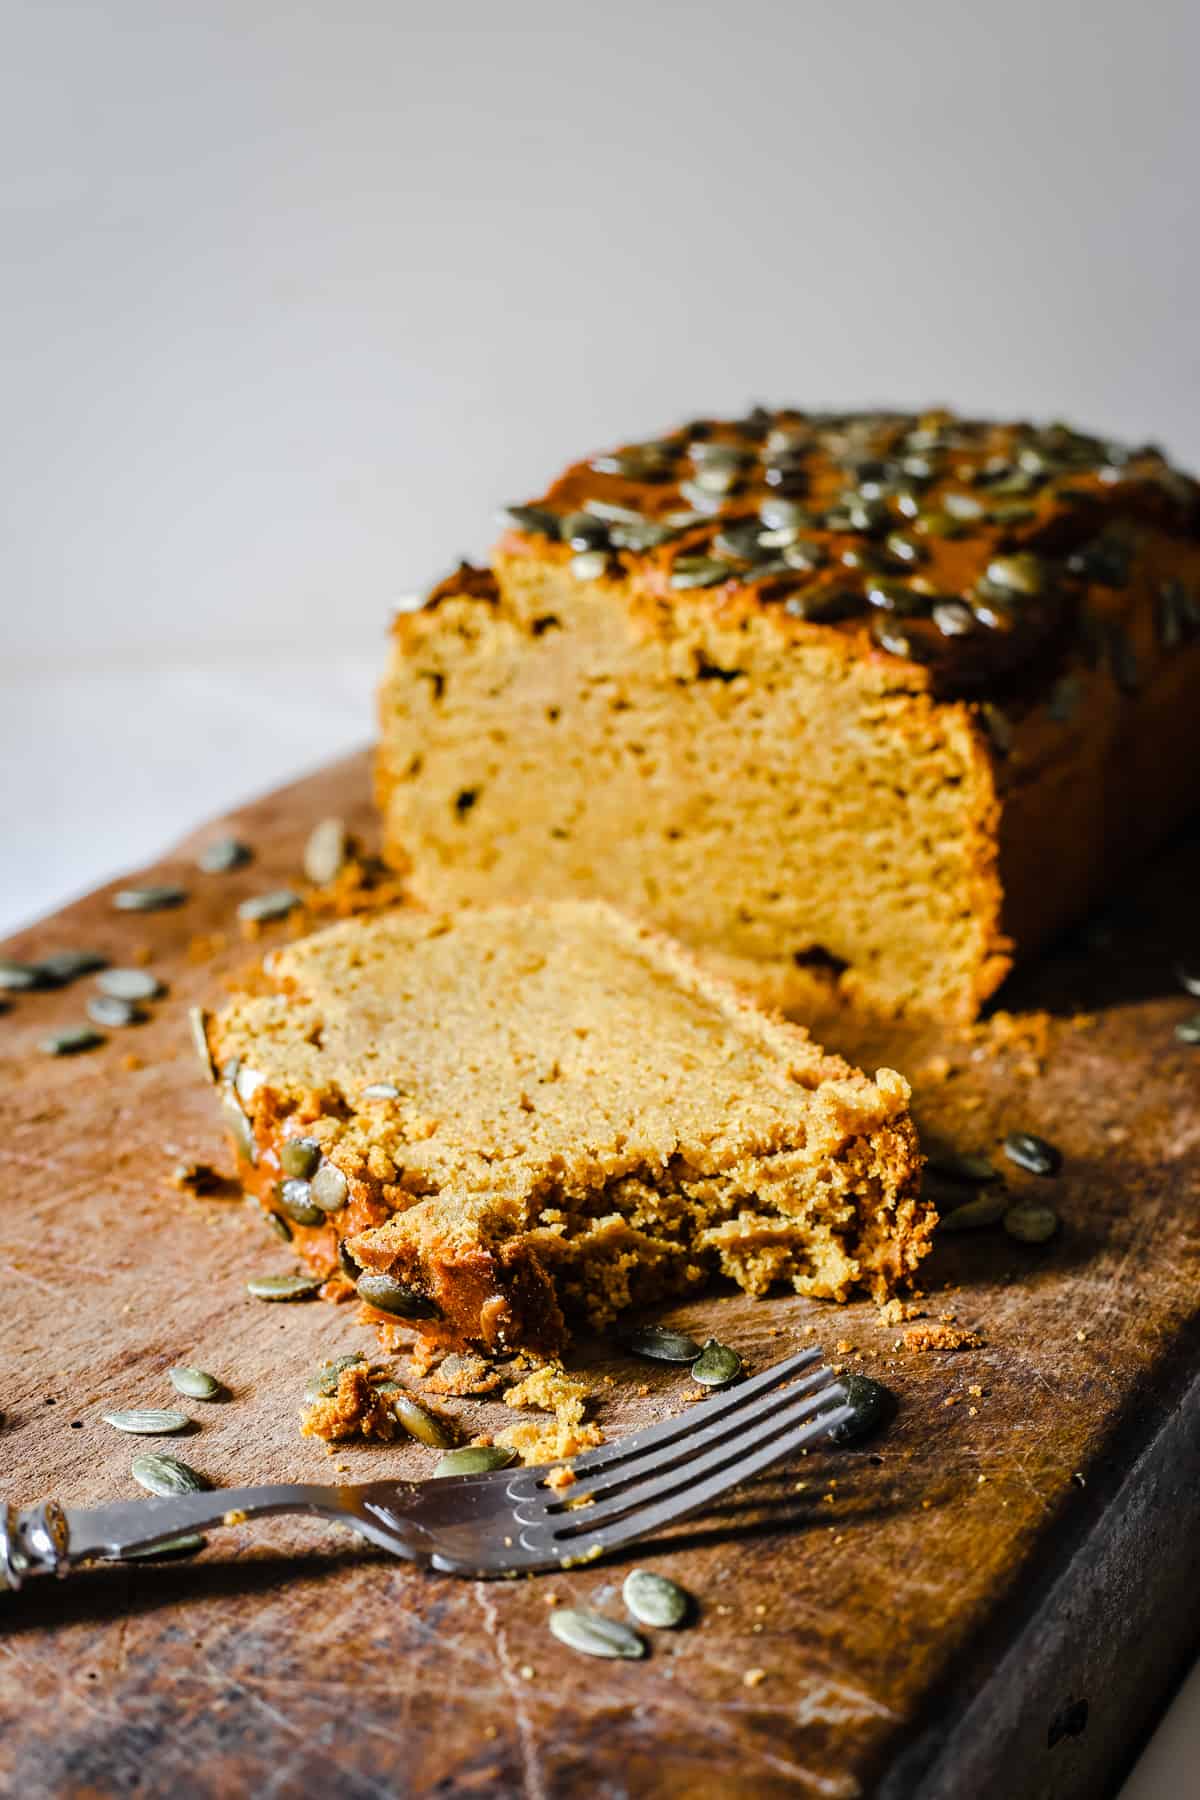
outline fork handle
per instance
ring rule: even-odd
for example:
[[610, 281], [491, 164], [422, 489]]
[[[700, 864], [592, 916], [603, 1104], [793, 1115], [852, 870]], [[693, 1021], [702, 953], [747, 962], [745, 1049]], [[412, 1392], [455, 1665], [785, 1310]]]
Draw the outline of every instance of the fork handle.
[[342, 1490], [326, 1486], [289, 1484], [203, 1491], [168, 1497], [118, 1502], [88, 1510], [64, 1507], [52, 1499], [24, 1511], [0, 1504], [0, 1587], [19, 1588], [28, 1576], [46, 1574], [65, 1577], [80, 1563], [99, 1558], [119, 1558], [145, 1550], [184, 1534], [257, 1517], [289, 1513], [307, 1513], [334, 1518], [361, 1529], [361, 1522], [349, 1513]]

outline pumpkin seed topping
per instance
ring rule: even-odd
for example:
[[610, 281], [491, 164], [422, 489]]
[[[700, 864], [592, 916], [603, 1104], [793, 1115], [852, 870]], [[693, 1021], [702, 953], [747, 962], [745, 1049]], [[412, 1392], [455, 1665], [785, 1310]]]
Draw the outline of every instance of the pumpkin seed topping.
[[622, 1621], [613, 1620], [589, 1609], [556, 1607], [549, 1615], [548, 1623], [553, 1635], [569, 1647], [584, 1654], [604, 1658], [642, 1659], [646, 1654], [646, 1643], [633, 1628]]
[[119, 890], [113, 895], [113, 905], [119, 911], [146, 912], [171, 909], [184, 903], [188, 897], [186, 890], [175, 885], [159, 884]]
[[679, 557], [673, 565], [670, 578], [671, 587], [678, 589], [705, 588], [727, 580], [736, 574], [728, 562], [700, 555]]
[[388, 1395], [389, 1406], [394, 1416], [412, 1438], [432, 1448], [447, 1450], [454, 1444], [453, 1436], [444, 1424], [424, 1408], [409, 1394], [402, 1389]]
[[29, 991], [48, 985], [40, 967], [34, 964], [25, 964], [9, 959], [0, 959], [0, 989], [8, 991]]
[[498, 522], [507, 528], [536, 535], [558, 537], [558, 520], [555, 514], [544, 508], [528, 505], [511, 505], [501, 509], [497, 516]]
[[833, 1428], [828, 1435], [828, 1441], [837, 1444], [844, 1444], [865, 1436], [879, 1425], [894, 1405], [894, 1394], [883, 1384], [858, 1372], [840, 1378], [840, 1384], [845, 1391], [845, 1403], [853, 1407], [853, 1416]]
[[1003, 1148], [1007, 1157], [1019, 1166], [1036, 1175], [1050, 1177], [1057, 1175], [1061, 1167], [1062, 1159], [1060, 1151], [1044, 1138], [1028, 1132], [1014, 1131], [1005, 1138]]
[[608, 569], [608, 552], [597, 549], [578, 553], [570, 559], [570, 572], [575, 579], [581, 581], [591, 581], [601, 579]]
[[507, 1447], [496, 1445], [470, 1445], [450, 1451], [439, 1460], [432, 1472], [434, 1478], [468, 1475], [485, 1474], [508, 1467], [515, 1459], [515, 1451]]
[[323, 1212], [331, 1213], [339, 1210], [345, 1205], [350, 1187], [346, 1176], [331, 1162], [325, 1161], [310, 1180], [310, 1191], [312, 1200]]
[[737, 1379], [742, 1371], [741, 1359], [735, 1351], [710, 1337], [703, 1346], [699, 1357], [691, 1366], [692, 1379], [705, 1386], [718, 1387], [727, 1385]]
[[211, 1484], [193, 1468], [181, 1460], [168, 1455], [145, 1453], [134, 1458], [131, 1465], [131, 1473], [135, 1482], [151, 1494], [160, 1497], [169, 1497], [207, 1490]]
[[351, 1252], [345, 1240], [339, 1240], [337, 1251], [339, 1268], [344, 1277], [351, 1282], [355, 1282], [362, 1271], [361, 1266]]
[[128, 1409], [101, 1413], [103, 1421], [118, 1430], [129, 1434], [140, 1435], [172, 1435], [187, 1429], [192, 1422], [187, 1415], [172, 1409]]
[[105, 1040], [100, 1033], [89, 1026], [81, 1025], [67, 1028], [39, 1040], [39, 1049], [49, 1056], [62, 1056], [80, 1054], [101, 1045]]
[[249, 898], [241, 902], [237, 908], [237, 915], [242, 921], [263, 923], [276, 921], [285, 917], [300, 904], [300, 898], [294, 891], [284, 888]]
[[359, 1277], [356, 1285], [359, 1296], [363, 1301], [381, 1311], [407, 1318], [424, 1318], [436, 1316], [438, 1309], [428, 1298], [405, 1285], [393, 1276], [382, 1272], [368, 1271]]
[[660, 1629], [674, 1629], [683, 1624], [690, 1610], [690, 1597], [686, 1590], [667, 1577], [640, 1568], [630, 1571], [623, 1584], [622, 1597], [629, 1612], [643, 1626]]
[[54, 987], [65, 986], [83, 976], [107, 968], [107, 959], [102, 953], [86, 950], [65, 950], [40, 958], [36, 967], [43, 979], [43, 984]]
[[295, 1274], [255, 1276], [246, 1282], [246, 1290], [254, 1298], [269, 1302], [290, 1302], [308, 1298], [315, 1294], [321, 1285], [320, 1278]]
[[1003, 1218], [1004, 1229], [1011, 1237], [1025, 1243], [1036, 1244], [1045, 1242], [1055, 1235], [1059, 1227], [1059, 1218], [1054, 1209], [1042, 1202], [1030, 1201], [1019, 1201], [1006, 1211]]
[[954, 1232], [986, 1228], [1000, 1221], [1009, 1207], [1010, 1200], [1005, 1189], [998, 1186], [939, 1215], [938, 1228], [939, 1232]]
[[225, 1390], [220, 1382], [208, 1372], [191, 1365], [179, 1365], [168, 1369], [168, 1378], [177, 1391], [190, 1398], [201, 1400], [212, 1400], [223, 1394]]
[[642, 512], [632, 507], [599, 499], [590, 499], [585, 502], [584, 510], [593, 517], [609, 523], [640, 525], [649, 523]]
[[629, 1332], [623, 1339], [624, 1346], [634, 1354], [657, 1360], [675, 1363], [692, 1363], [701, 1355], [701, 1345], [690, 1334], [655, 1325], [643, 1325]]
[[146, 1001], [160, 997], [165, 990], [160, 980], [148, 970], [139, 968], [106, 968], [97, 976], [96, 987], [107, 996], [130, 1002]]
[[318, 1142], [311, 1138], [298, 1137], [284, 1140], [278, 1151], [280, 1167], [285, 1176], [306, 1180], [316, 1172], [321, 1162], [321, 1148]]
[[1046, 585], [1046, 571], [1043, 561], [1032, 552], [1020, 552], [995, 558], [987, 566], [986, 579], [996, 587], [1030, 597], [1036, 597], [1044, 592]]
[[344, 866], [347, 855], [347, 832], [343, 819], [331, 816], [321, 821], [314, 827], [307, 840], [303, 855], [303, 870], [308, 881], [317, 886], [324, 886], [334, 881]]
[[193, 1006], [188, 1009], [188, 1022], [193, 1044], [208, 1080], [214, 1084], [218, 1081], [218, 1073], [207, 1039], [207, 1013], [203, 1007]]
[[245, 865], [251, 860], [253, 854], [249, 847], [234, 837], [226, 837], [215, 841], [203, 849], [197, 859], [197, 867], [204, 873], [227, 873]]
[[1200, 1045], [1200, 1012], [1176, 1024], [1174, 1034], [1178, 1041], [1187, 1045]]
[[573, 512], [564, 516], [559, 522], [559, 536], [577, 552], [584, 552], [606, 549], [608, 541], [606, 524], [588, 512]]
[[966, 635], [976, 628], [976, 616], [964, 602], [953, 598], [936, 601], [932, 609], [933, 620], [939, 631], [944, 637], [956, 637]]
[[131, 1002], [114, 996], [100, 994], [89, 998], [86, 1004], [86, 1012], [94, 1024], [107, 1028], [122, 1028], [131, 1026], [145, 1019], [145, 1013]]
[[292, 1227], [288, 1220], [274, 1212], [267, 1212], [265, 1215], [268, 1226], [283, 1242], [288, 1243], [292, 1242], [294, 1235]]
[[279, 1204], [285, 1214], [296, 1224], [307, 1227], [322, 1225], [325, 1221], [325, 1212], [313, 1202], [310, 1184], [301, 1178], [287, 1178], [276, 1185], [275, 1193]]

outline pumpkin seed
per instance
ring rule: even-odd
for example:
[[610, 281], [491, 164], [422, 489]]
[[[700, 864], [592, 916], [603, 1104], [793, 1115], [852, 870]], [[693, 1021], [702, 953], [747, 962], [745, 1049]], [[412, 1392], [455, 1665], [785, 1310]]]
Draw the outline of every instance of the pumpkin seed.
[[549, 1615], [549, 1627], [558, 1639], [572, 1649], [591, 1656], [606, 1658], [641, 1659], [646, 1655], [646, 1643], [634, 1629], [621, 1621], [612, 1620], [589, 1609], [557, 1607]]
[[188, 1464], [172, 1456], [147, 1453], [134, 1458], [131, 1465], [131, 1473], [134, 1480], [149, 1493], [159, 1497], [167, 1497], [208, 1490], [211, 1484]]
[[919, 641], [908, 631], [894, 622], [889, 615], [877, 613], [872, 622], [871, 635], [880, 648], [893, 655], [909, 660], [921, 660], [923, 654]]
[[507, 527], [518, 531], [556, 538], [558, 534], [558, 517], [549, 510], [535, 506], [514, 504], [503, 508], [497, 515], [498, 522]]
[[652, 549], [669, 540], [675, 533], [669, 525], [647, 520], [640, 520], [636, 522], [614, 523], [609, 527], [608, 535], [611, 546], [618, 549], [628, 549], [640, 552]]
[[322, 1225], [326, 1219], [323, 1210], [313, 1203], [309, 1183], [303, 1179], [288, 1178], [276, 1184], [275, 1196], [284, 1213], [296, 1224], [307, 1227]]
[[1053, 687], [1047, 705], [1048, 716], [1056, 723], [1070, 723], [1076, 715], [1083, 696], [1083, 684], [1077, 676], [1066, 675], [1060, 678]]
[[1001, 708], [990, 702], [984, 701], [979, 710], [984, 727], [993, 746], [1000, 755], [1007, 755], [1011, 749], [1013, 740], [1013, 728], [1008, 717]]
[[315, 1173], [321, 1162], [321, 1148], [319, 1143], [311, 1138], [298, 1137], [284, 1140], [278, 1151], [280, 1166], [285, 1176], [306, 1180]]
[[570, 560], [570, 572], [574, 579], [581, 581], [591, 581], [603, 578], [608, 568], [608, 554], [605, 550], [598, 549], [576, 553]]
[[10, 959], [1, 959], [0, 964], [0, 989], [8, 991], [27, 991], [46, 986], [47, 981], [38, 965], [21, 963]]
[[790, 595], [784, 603], [784, 609], [789, 615], [809, 622], [828, 623], [851, 617], [864, 610], [865, 602], [862, 597], [848, 589], [827, 587], [816, 590]]
[[311, 1199], [323, 1212], [330, 1213], [340, 1210], [345, 1204], [348, 1194], [348, 1182], [346, 1176], [331, 1162], [327, 1161], [322, 1164], [310, 1182]]
[[587, 512], [573, 512], [564, 516], [559, 523], [559, 533], [562, 540], [581, 553], [606, 549], [608, 541], [608, 534], [604, 523]]
[[370, 1100], [379, 1099], [391, 1100], [400, 1098], [400, 1089], [390, 1082], [376, 1082], [368, 1085], [361, 1090], [361, 1098]]
[[690, 1596], [683, 1588], [668, 1578], [640, 1568], [630, 1571], [623, 1584], [622, 1596], [627, 1609], [640, 1624], [651, 1628], [674, 1629], [683, 1623], [690, 1611]]
[[901, 582], [872, 576], [867, 583], [866, 597], [870, 605], [897, 616], [913, 615], [924, 611], [928, 604], [927, 598]]
[[84, 950], [65, 950], [39, 959], [36, 966], [42, 977], [45, 985], [64, 986], [83, 976], [107, 968], [107, 958], [101, 953]]
[[791, 498], [771, 495], [762, 500], [759, 507], [759, 519], [764, 526], [772, 530], [794, 527], [811, 527], [814, 523], [814, 514]]
[[899, 532], [892, 532], [884, 539], [884, 548], [892, 558], [905, 564], [914, 565], [924, 560], [927, 553], [923, 547], [911, 538]]
[[864, 1375], [854, 1373], [840, 1379], [840, 1384], [845, 1391], [845, 1403], [854, 1408], [853, 1415], [832, 1429], [828, 1434], [829, 1443], [844, 1444], [861, 1438], [879, 1426], [894, 1405], [895, 1397], [885, 1385]]
[[89, 1018], [94, 1023], [106, 1028], [124, 1028], [142, 1021], [145, 1016], [142, 1010], [129, 1001], [105, 994], [88, 998], [86, 1009]]
[[411, 1395], [401, 1389], [389, 1396], [390, 1409], [397, 1420], [414, 1439], [430, 1447], [447, 1450], [454, 1444], [454, 1437], [444, 1424], [421, 1406]]
[[671, 1363], [692, 1363], [701, 1355], [701, 1346], [690, 1334], [655, 1325], [637, 1327], [623, 1338], [624, 1346], [634, 1354]]
[[929, 1167], [937, 1172], [954, 1180], [975, 1183], [986, 1183], [999, 1179], [999, 1172], [987, 1156], [981, 1153], [961, 1151], [938, 1140], [926, 1141], [923, 1146]]
[[222, 1091], [221, 1105], [225, 1115], [227, 1125], [239, 1156], [252, 1165], [257, 1164], [258, 1154], [252, 1126], [236, 1094], [230, 1086]]
[[311, 1403], [320, 1399], [332, 1397], [337, 1391], [340, 1375], [346, 1369], [364, 1364], [366, 1359], [362, 1352], [354, 1352], [327, 1360], [320, 1365], [304, 1387], [304, 1399]]
[[694, 480], [685, 480], [680, 482], [679, 489], [682, 498], [686, 500], [689, 506], [703, 515], [711, 516], [720, 512], [725, 502], [725, 496], [708, 492]]
[[828, 560], [828, 553], [824, 545], [814, 540], [802, 538], [784, 547], [783, 560], [788, 568], [804, 573], [814, 572]]
[[118, 1430], [126, 1433], [140, 1435], [171, 1435], [187, 1429], [192, 1422], [187, 1415], [172, 1409], [129, 1409], [101, 1413], [103, 1421]]
[[713, 547], [719, 557], [753, 562], [763, 560], [763, 549], [761, 543], [762, 527], [758, 520], [739, 520], [724, 526], [714, 540]]
[[237, 908], [237, 915], [241, 920], [249, 922], [272, 922], [286, 917], [300, 902], [299, 895], [287, 888], [276, 890], [244, 900]]
[[188, 899], [187, 891], [175, 885], [161, 884], [118, 890], [113, 897], [113, 905], [117, 910], [139, 912], [147, 912], [174, 908], [184, 903]]
[[935, 602], [932, 609], [933, 620], [942, 636], [955, 637], [968, 634], [976, 628], [976, 616], [966, 604], [956, 599], [946, 599]]
[[1054, 1209], [1044, 1203], [1032, 1201], [1019, 1201], [1006, 1211], [1003, 1218], [1004, 1229], [1013, 1238], [1026, 1243], [1036, 1244], [1048, 1241], [1059, 1228], [1059, 1219]]
[[714, 464], [699, 468], [692, 479], [695, 487], [707, 494], [724, 495], [736, 487], [739, 479], [739, 471], [737, 467], [723, 464]]
[[207, 1541], [202, 1534], [185, 1534], [145, 1548], [127, 1551], [120, 1557], [112, 1560], [139, 1560], [190, 1554], [205, 1548]]
[[96, 986], [106, 996], [130, 1002], [146, 1001], [159, 997], [164, 991], [163, 985], [156, 976], [146, 969], [134, 968], [106, 968], [97, 977]]
[[340, 817], [330, 817], [319, 822], [310, 833], [303, 853], [302, 864], [306, 879], [315, 885], [324, 886], [335, 880], [345, 864], [347, 853], [347, 834], [344, 822]]
[[754, 460], [754, 453], [744, 445], [725, 441], [700, 439], [690, 444], [688, 453], [693, 464], [698, 466], [736, 469], [746, 465]]
[[729, 579], [735, 575], [735, 571], [727, 562], [703, 556], [678, 557], [671, 570], [670, 581], [672, 587], [679, 590], [709, 587]]
[[648, 523], [644, 514], [635, 508], [599, 499], [590, 499], [584, 503], [584, 510], [590, 515], [607, 523], [632, 524], [637, 525]]
[[1045, 563], [1036, 554], [1026, 551], [993, 558], [986, 568], [986, 579], [996, 587], [1030, 597], [1036, 597], [1044, 592], [1047, 584]]
[[351, 1282], [355, 1282], [362, 1271], [361, 1266], [351, 1252], [345, 1239], [338, 1242], [338, 1264], [343, 1275]]
[[1189, 959], [1176, 962], [1174, 971], [1176, 978], [1185, 991], [1194, 996], [1200, 997], [1200, 962]]
[[391, 1274], [369, 1271], [359, 1277], [356, 1286], [360, 1298], [377, 1309], [400, 1317], [411, 1318], [423, 1318], [436, 1316], [438, 1309], [428, 1298], [407, 1287]]
[[940, 1214], [937, 1228], [942, 1232], [953, 1232], [985, 1228], [999, 1222], [1003, 1217], [1010, 1204], [1007, 1192], [1001, 1186]]
[[89, 1026], [80, 1025], [68, 1028], [39, 1040], [39, 1049], [47, 1055], [58, 1056], [79, 1054], [103, 1044], [105, 1040], [101, 1034]]
[[168, 1369], [168, 1378], [177, 1391], [190, 1398], [201, 1400], [212, 1400], [224, 1392], [222, 1384], [213, 1376], [200, 1368], [189, 1365], [179, 1365]]
[[434, 1478], [488, 1473], [508, 1466], [515, 1460], [515, 1450], [497, 1445], [472, 1445], [451, 1451], [440, 1459], [432, 1471]]
[[217, 840], [205, 847], [197, 857], [197, 867], [205, 873], [222, 873], [229, 872], [248, 863], [252, 858], [252, 852], [249, 847], [234, 837], [227, 837]]
[[207, 1039], [207, 1012], [201, 1006], [193, 1006], [188, 1009], [188, 1023], [194, 1047], [204, 1069], [206, 1077], [210, 1082], [215, 1083], [219, 1077]]
[[246, 1290], [254, 1298], [269, 1302], [290, 1302], [310, 1298], [322, 1284], [319, 1278], [296, 1274], [255, 1276], [246, 1282]]
[[982, 501], [976, 496], [963, 493], [948, 492], [941, 495], [941, 504], [943, 511], [953, 519], [966, 522], [979, 520], [984, 516], [985, 507]]
[[1195, 1045], [1200, 1044], [1200, 1012], [1176, 1024], [1174, 1034], [1177, 1040], [1188, 1045]]
[[[289, 1243], [293, 1240], [294, 1234], [291, 1224], [287, 1220], [277, 1213], [268, 1211], [265, 1215], [266, 1221], [270, 1229], [284, 1242]], [[254, 1196], [249, 1197], [253, 1202]]]
[[694, 1380], [706, 1386], [721, 1387], [734, 1381], [742, 1372], [742, 1362], [736, 1352], [710, 1337], [703, 1346], [699, 1358], [692, 1364], [691, 1375]]
[[1061, 1167], [1062, 1159], [1060, 1151], [1051, 1143], [1037, 1135], [1021, 1131], [1014, 1131], [1005, 1138], [1003, 1146], [1004, 1152], [1010, 1160], [1033, 1174], [1046, 1177], [1056, 1176]]

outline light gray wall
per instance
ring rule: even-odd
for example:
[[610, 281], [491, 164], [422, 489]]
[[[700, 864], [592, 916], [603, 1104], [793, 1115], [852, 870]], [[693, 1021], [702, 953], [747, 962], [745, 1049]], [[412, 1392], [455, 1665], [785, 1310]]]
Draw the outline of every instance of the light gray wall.
[[0, 573], [6, 654], [11, 659], [289, 642], [312, 630], [374, 644], [395, 597], [490, 538], [495, 503], [533, 492], [572, 454], [709, 409], [740, 408], [753, 399], [814, 405], [949, 400], [965, 408], [1055, 416], [1160, 442], [1200, 464], [1197, 183], [1200, 9], [1193, 0], [856, 5], [535, 0], [368, 0], [310, 5], [234, 0], [38, 0], [6, 9], [0, 172], [5, 267], [0, 286], [0, 489], [7, 521]]

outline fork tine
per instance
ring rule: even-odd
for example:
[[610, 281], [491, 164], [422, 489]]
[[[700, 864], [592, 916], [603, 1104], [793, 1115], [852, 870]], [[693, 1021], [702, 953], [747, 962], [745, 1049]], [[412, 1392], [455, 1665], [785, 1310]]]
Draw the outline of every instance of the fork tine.
[[661, 1475], [681, 1463], [694, 1470], [700, 1452], [741, 1441], [750, 1428], [763, 1419], [777, 1419], [791, 1410], [796, 1403], [833, 1380], [828, 1365], [822, 1365], [791, 1384], [761, 1391], [735, 1408], [728, 1408], [714, 1419], [709, 1417], [707, 1408], [691, 1410], [692, 1429], [665, 1444], [650, 1447], [641, 1454], [599, 1472], [590, 1480], [586, 1470], [580, 1480], [577, 1464], [573, 1464], [580, 1485], [572, 1490], [571, 1499], [588, 1495], [598, 1498], [652, 1476]]
[[[782, 1438], [776, 1438], [710, 1476], [705, 1481], [647, 1507], [633, 1511], [586, 1540], [568, 1540], [560, 1546], [565, 1552], [569, 1543], [586, 1543], [586, 1554], [604, 1552], [640, 1538], [707, 1508], [721, 1494], [742, 1484], [853, 1416], [854, 1408], [844, 1404], [796, 1426]], [[843, 1391], [835, 1386], [830, 1389], [831, 1396]]]
[[[732, 1463], [742, 1463], [762, 1445], [769, 1445], [832, 1402], [843, 1399], [844, 1389], [829, 1381], [814, 1391], [796, 1397], [772, 1413], [760, 1408], [756, 1419], [745, 1429], [737, 1428], [714, 1443], [702, 1455], [672, 1462], [666, 1469], [648, 1470], [646, 1478], [622, 1487], [609, 1498], [588, 1507], [586, 1512], [569, 1510], [566, 1504], [552, 1508], [551, 1530], [561, 1526], [563, 1537], [590, 1533], [592, 1527], [663, 1499], [681, 1489], [689, 1489]], [[580, 1501], [587, 1498], [586, 1492], [579, 1495]]]
[[[633, 1460], [646, 1450], [663, 1446], [680, 1437], [691, 1437], [696, 1429], [694, 1415], [683, 1413], [574, 1458], [571, 1465], [577, 1476]], [[759, 1395], [779, 1386], [802, 1370], [820, 1362], [822, 1351], [815, 1347], [795, 1354], [755, 1376], [706, 1401], [705, 1416], [707, 1422], [714, 1422], [730, 1412], [736, 1412]]]

